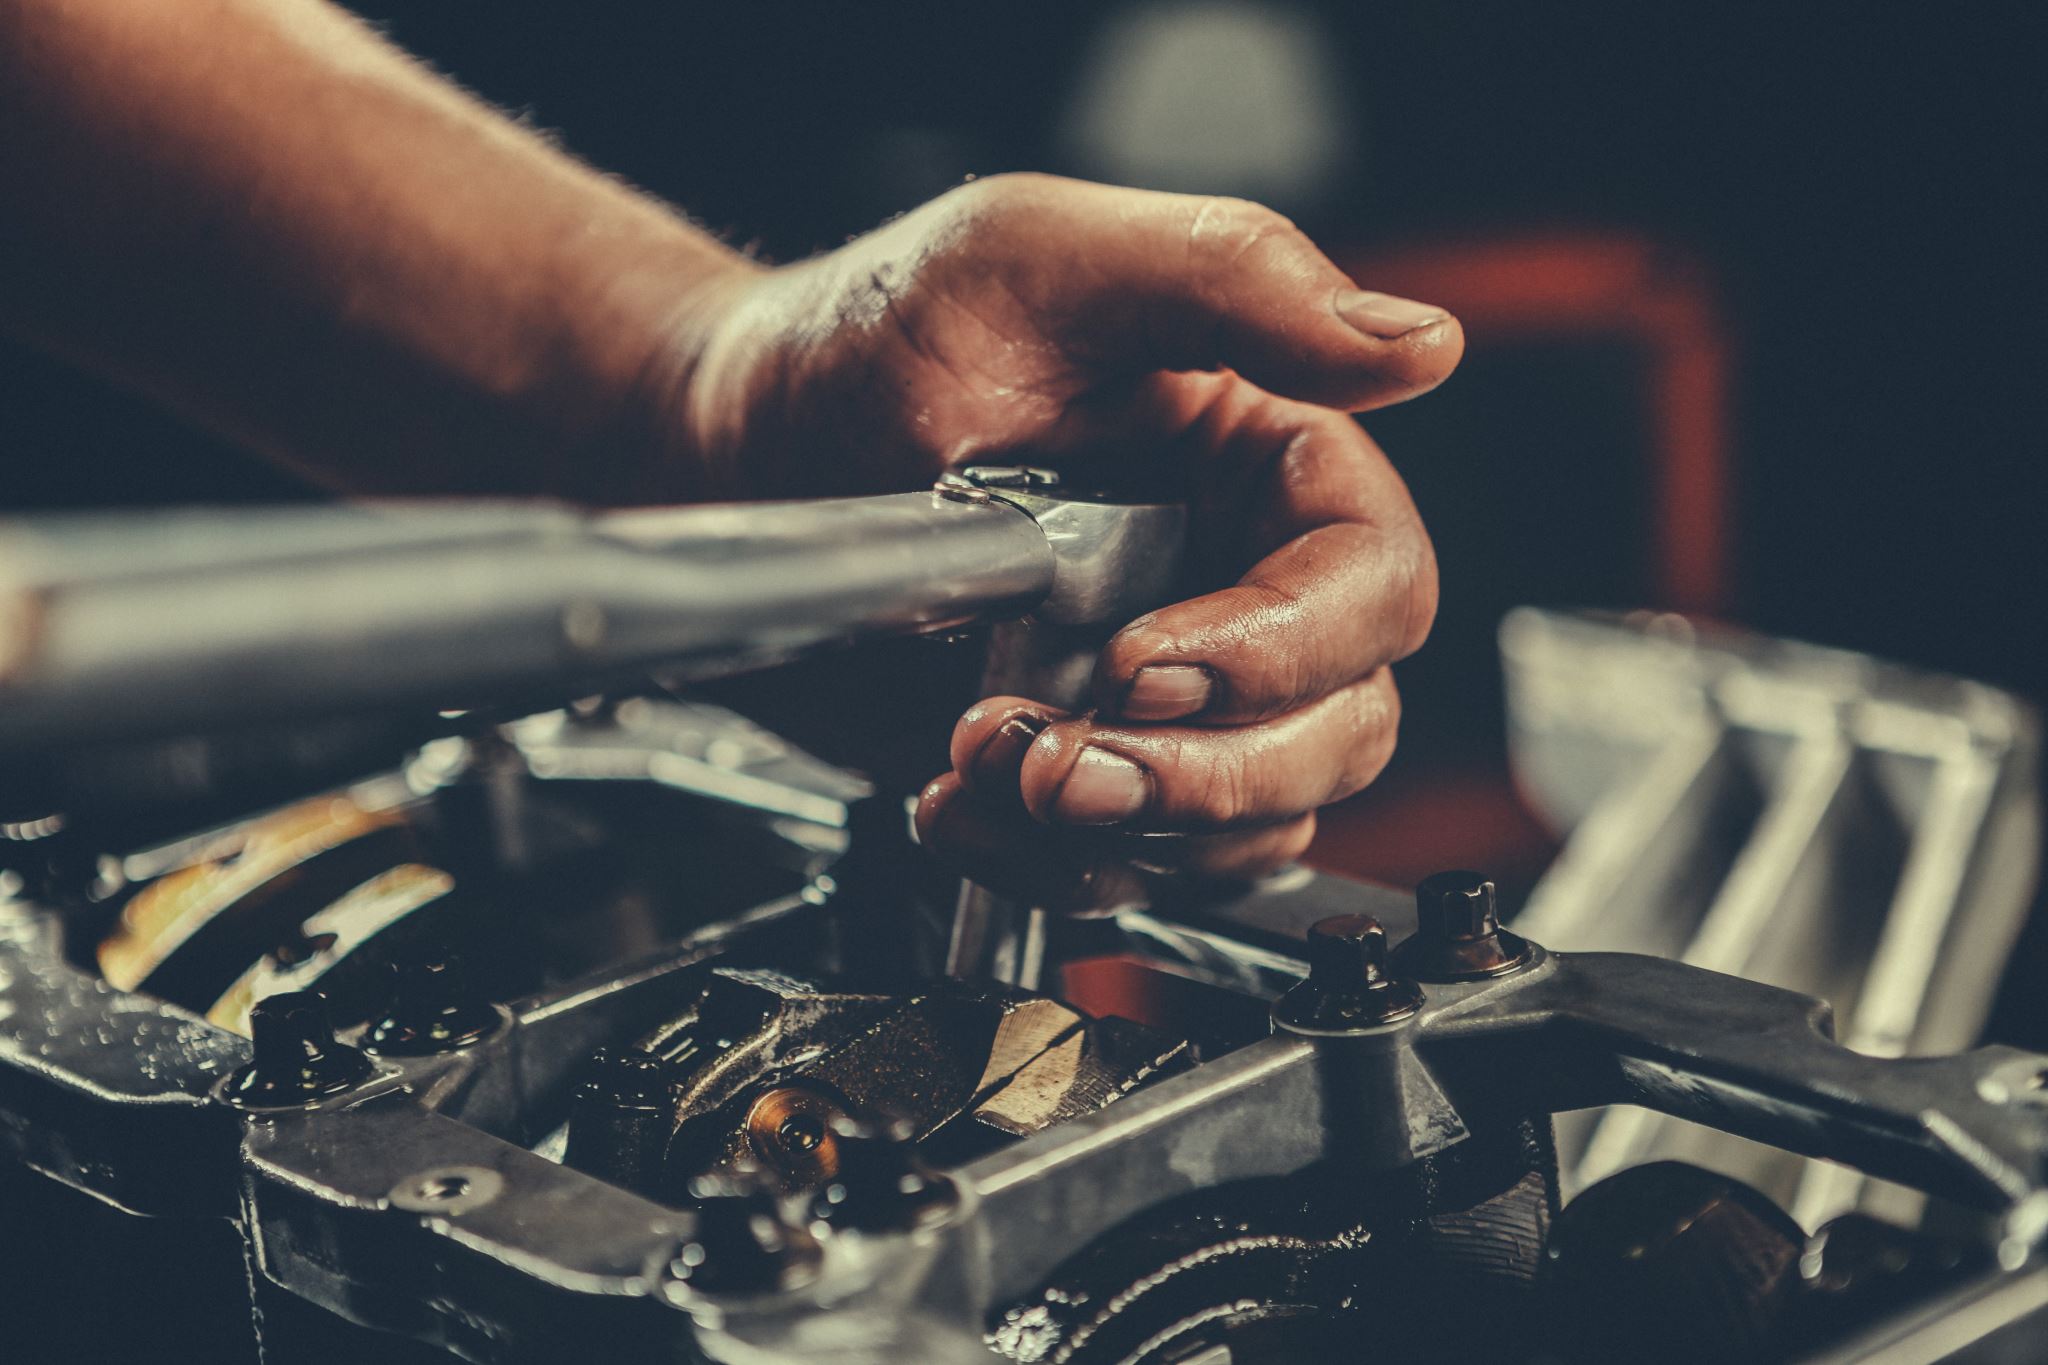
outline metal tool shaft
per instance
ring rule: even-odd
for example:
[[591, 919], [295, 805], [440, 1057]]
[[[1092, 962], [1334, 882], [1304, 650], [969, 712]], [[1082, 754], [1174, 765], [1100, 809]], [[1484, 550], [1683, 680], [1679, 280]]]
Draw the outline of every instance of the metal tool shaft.
[[823, 646], [1016, 615], [1043, 601], [1055, 584], [1055, 554], [1044, 531], [1018, 507], [922, 492], [861, 499], [592, 513], [546, 504], [447, 503], [54, 517], [0, 523], [0, 752], [44, 751], [396, 704], [459, 706], [582, 688], [653, 669], [696, 678], [762, 666]]
[[[1067, 494], [1042, 470], [967, 470], [967, 478], [1030, 514], [1044, 530], [1060, 565], [1053, 592], [1026, 616], [999, 624], [992, 630], [982, 686], [985, 695], [1017, 695], [1070, 711], [1087, 710], [1095, 665], [1102, 646], [1130, 620], [1171, 600], [1184, 568], [1186, 507], [1175, 503], [1129, 503]], [[1006, 898], [972, 882], [962, 883], [946, 964], [950, 975], [991, 978], [1028, 989], [1042, 988], [1051, 924], [1047, 911]]]

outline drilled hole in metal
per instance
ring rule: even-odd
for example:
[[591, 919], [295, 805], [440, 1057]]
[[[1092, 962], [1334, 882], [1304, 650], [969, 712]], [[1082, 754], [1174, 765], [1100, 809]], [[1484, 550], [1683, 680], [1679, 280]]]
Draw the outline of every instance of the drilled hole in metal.
[[424, 1200], [437, 1203], [448, 1202], [459, 1199], [469, 1192], [471, 1185], [467, 1177], [459, 1175], [442, 1175], [422, 1181], [416, 1188], [419, 1197]]

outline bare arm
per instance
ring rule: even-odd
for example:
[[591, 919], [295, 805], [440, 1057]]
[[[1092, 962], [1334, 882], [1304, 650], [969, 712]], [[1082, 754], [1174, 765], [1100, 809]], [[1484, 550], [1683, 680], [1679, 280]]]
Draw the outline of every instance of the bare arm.
[[599, 500], [685, 497], [703, 491], [695, 469], [659, 439], [640, 389], [651, 368], [687, 367], [691, 313], [724, 283], [757, 270], [659, 204], [591, 170], [442, 81], [322, 0], [0, 0], [0, 325], [132, 383], [241, 443], [352, 492], [548, 492]]
[[1033, 698], [994, 698], [966, 713], [953, 740], [954, 770], [927, 788], [919, 817], [930, 847], [994, 884], [1014, 881], [1047, 904], [1095, 896], [1125, 860], [1239, 875], [1287, 861], [1308, 843], [1317, 807], [1369, 783], [1392, 751], [1399, 708], [1389, 666], [1422, 644], [1437, 604], [1434, 553], [1401, 479], [1350, 415], [1414, 397], [1447, 378], [1463, 350], [1460, 326], [1439, 308], [1358, 288], [1289, 221], [1254, 204], [1012, 175], [965, 185], [824, 257], [769, 271], [733, 255], [663, 207], [581, 166], [421, 69], [321, 0], [0, 0], [0, 322], [140, 386], [247, 444], [349, 490], [544, 492], [598, 502], [912, 488], [951, 461], [1025, 453], [1063, 463], [1166, 457], [1188, 469], [1200, 571], [1188, 599], [1131, 623], [1103, 652], [1093, 709], [1070, 715]]

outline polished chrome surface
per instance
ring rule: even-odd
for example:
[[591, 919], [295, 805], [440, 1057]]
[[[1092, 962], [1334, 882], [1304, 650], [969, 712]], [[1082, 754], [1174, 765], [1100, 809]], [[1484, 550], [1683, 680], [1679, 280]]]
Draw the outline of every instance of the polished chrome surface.
[[1025, 611], [1055, 588], [1055, 552], [1030, 516], [1003, 502], [963, 503], [923, 492], [870, 498], [585, 514], [549, 505], [432, 504], [31, 519], [0, 525], [0, 594], [8, 639], [0, 650], [0, 750], [18, 751], [162, 735], [390, 703], [466, 706], [504, 695], [576, 688], [656, 668], [691, 677], [736, 671], [872, 635], [936, 630]]
[[[1124, 502], [1075, 494], [1062, 488], [1056, 473], [1027, 467], [975, 467], [953, 476], [956, 486], [979, 489], [1030, 514], [1044, 532], [1056, 562], [1052, 592], [1027, 615], [991, 630], [982, 687], [984, 695], [1017, 695], [1073, 712], [1088, 709], [1095, 665], [1102, 645], [1129, 621], [1172, 600], [1185, 558], [1186, 507], [1177, 503]], [[984, 976], [1032, 990], [1041, 985], [1053, 925], [1044, 910], [1017, 903], [970, 882], [962, 884], [947, 961], [948, 973], [958, 976]]]
[[[1988, 686], [1896, 668], [1855, 654], [1707, 629], [1673, 616], [1609, 618], [1520, 609], [1502, 625], [1514, 767], [1523, 793], [1569, 840], [1514, 925], [1550, 947], [1653, 953], [1832, 1000], [1848, 1047], [1881, 1058], [1945, 1053], [1974, 1042], [2035, 888], [2043, 824], [2037, 785], [2038, 721], [2025, 704]], [[1562, 1120], [1559, 1133], [1567, 1193], [1625, 1167], [1656, 1159], [1691, 1160], [1760, 1187], [1810, 1229], [1851, 1208], [1910, 1224], [1919, 1214], [1920, 1196], [1838, 1165], [1806, 1161], [1637, 1108]]]

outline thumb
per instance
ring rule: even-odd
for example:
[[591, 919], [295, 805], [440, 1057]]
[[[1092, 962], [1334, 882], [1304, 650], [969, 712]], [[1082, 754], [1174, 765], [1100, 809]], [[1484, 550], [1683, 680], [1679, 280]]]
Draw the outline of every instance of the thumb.
[[1008, 255], [1011, 288], [1062, 352], [1088, 368], [1114, 372], [1229, 368], [1277, 395], [1353, 411], [1380, 407], [1426, 392], [1447, 378], [1463, 353], [1463, 330], [1443, 308], [1360, 289], [1284, 216], [1249, 201], [1139, 191], [1031, 175], [1002, 192], [1018, 200], [1011, 223], [1027, 248]]

